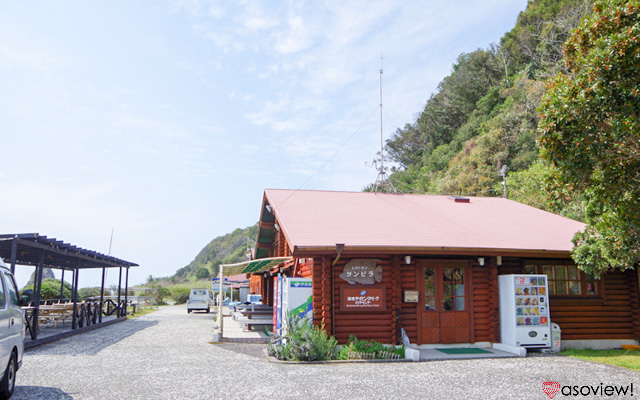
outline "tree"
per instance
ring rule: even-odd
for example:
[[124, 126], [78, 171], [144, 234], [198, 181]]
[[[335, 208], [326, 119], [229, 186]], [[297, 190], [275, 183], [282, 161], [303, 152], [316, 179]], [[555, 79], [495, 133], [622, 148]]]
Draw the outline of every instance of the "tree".
[[[47, 278], [42, 280], [40, 296], [40, 300], [48, 300], [59, 299], [60, 297], [61, 281], [57, 279], [51, 278]], [[72, 298], [72, 292], [73, 288], [69, 283], [65, 281], [63, 285], [63, 289], [62, 298], [67, 299]], [[24, 287], [23, 290], [33, 290], [33, 284]]]
[[86, 287], [88, 288], [84, 288], [78, 289], [78, 298], [82, 299], [93, 298], [99, 298], [101, 294], [101, 287]]
[[586, 229], [574, 237], [573, 259], [585, 270], [597, 275], [611, 268], [622, 269], [631, 268], [640, 261], [640, 111], [640, 0], [601, 0], [594, 4], [594, 14], [584, 19], [574, 31], [564, 47], [568, 73], [558, 75], [547, 83], [547, 91], [540, 108], [539, 141], [544, 156], [557, 170], [550, 182], [550, 195], [561, 200], [574, 190], [582, 193], [586, 202]]
[[171, 296], [172, 292], [168, 288], [161, 286], [157, 284], [152, 284], [151, 287], [151, 295], [153, 299], [154, 302], [158, 305], [164, 305], [167, 303], [163, 300], [167, 297]]
[[200, 267], [196, 272], [196, 277], [198, 280], [207, 279], [210, 277], [210, 272], [207, 268], [203, 267]]
[[177, 287], [171, 290], [171, 297], [175, 300], [175, 304], [182, 304], [186, 303], [188, 299], [190, 294], [190, 290], [189, 288], [181, 287]]

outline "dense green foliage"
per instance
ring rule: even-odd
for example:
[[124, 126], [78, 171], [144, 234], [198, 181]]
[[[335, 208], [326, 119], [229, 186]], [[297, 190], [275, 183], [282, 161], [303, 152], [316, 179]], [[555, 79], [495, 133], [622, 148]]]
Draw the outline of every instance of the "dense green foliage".
[[350, 335], [346, 345], [342, 346], [338, 354], [337, 359], [345, 360], [349, 359], [349, 354], [353, 352], [358, 353], [369, 353], [376, 354], [376, 358], [382, 358], [377, 356], [378, 353], [385, 352], [396, 354], [403, 358], [405, 357], [405, 345], [397, 346], [387, 346], [373, 340], [365, 341], [367, 340], [360, 340], [354, 335]]
[[257, 234], [257, 224], [243, 229], [238, 228], [231, 233], [215, 238], [203, 248], [192, 262], [188, 265], [178, 270], [169, 280], [173, 283], [183, 282], [195, 280], [208, 279], [213, 276], [217, 276], [220, 264], [228, 264], [240, 262], [247, 260], [247, 254], [255, 242]]
[[[43, 272], [42, 277], [43, 280], [51, 278], [51, 279], [55, 279], [55, 275], [52, 269], [50, 268], [43, 268]], [[31, 275], [29, 280], [28, 281], [25, 285], [23, 289], [27, 289], [27, 286], [32, 286], [34, 282], [35, 278], [36, 271], [35, 268]]]
[[565, 49], [567, 72], [559, 74], [548, 82], [548, 90], [541, 107], [540, 138], [544, 156], [558, 171], [550, 177], [550, 193], [557, 198], [563, 198], [570, 192], [580, 192], [586, 204], [587, 229], [575, 237], [574, 260], [584, 269], [597, 275], [610, 267], [622, 269], [630, 268], [640, 261], [640, 214], [637, 209], [640, 202], [640, 0], [603, 0], [595, 3], [593, 15], [583, 20], [567, 42]]
[[[429, 98], [422, 113], [415, 121], [398, 130], [386, 143], [386, 148], [391, 159], [399, 165], [392, 173], [391, 180], [400, 192], [501, 196], [503, 192], [499, 170], [506, 165], [510, 174], [519, 173], [518, 182], [511, 182], [511, 174], [508, 179], [509, 197], [540, 208], [550, 209], [548, 196], [541, 191], [542, 185], [531, 186], [528, 177], [538, 178], [550, 173], [548, 165], [540, 164], [537, 140], [538, 114], [536, 110], [544, 93], [544, 80], [564, 69], [562, 46], [570, 32], [591, 9], [590, 2], [583, 0], [538, 0], [530, 2], [526, 10], [519, 15], [516, 26], [501, 39], [500, 44], [459, 56], [450, 75], [443, 79], [436, 93]], [[573, 217], [581, 217], [580, 210], [572, 203], [555, 204], [553, 210], [568, 214]]]
[[313, 325], [307, 317], [301, 318], [291, 315], [287, 315], [285, 319], [286, 333], [281, 336], [275, 335], [267, 346], [268, 354], [280, 360], [295, 361], [317, 361], [330, 360], [335, 358], [337, 341], [333, 336], [329, 337], [324, 329]]
[[501, 169], [507, 168], [507, 190], [509, 198], [586, 222], [588, 227], [574, 238], [573, 258], [584, 270], [596, 275], [610, 268], [627, 269], [640, 262], [640, 175], [640, 0], [532, 0], [518, 18], [516, 26], [501, 39], [500, 44], [459, 56], [450, 75], [444, 78], [416, 121], [397, 131], [387, 142], [388, 155], [399, 167], [393, 170], [391, 180], [400, 192], [502, 196], [503, 192]]
[[96, 298], [100, 297], [101, 292], [101, 288], [99, 287], [88, 287], [86, 288], [82, 288], [78, 289], [78, 298], [82, 299], [91, 298]]
[[171, 297], [174, 299], [176, 304], [185, 304], [189, 298], [190, 294], [190, 290], [189, 288], [181, 287], [176, 287], [172, 289], [171, 290]]
[[[55, 300], [61, 298], [60, 293], [61, 285], [61, 281], [57, 279], [51, 278], [47, 278], [42, 280], [41, 290], [40, 297], [41, 300]], [[63, 287], [62, 299], [70, 299], [72, 296], [72, 287], [69, 283], [65, 281]], [[28, 289], [33, 291], [33, 284], [24, 287], [23, 291]]]

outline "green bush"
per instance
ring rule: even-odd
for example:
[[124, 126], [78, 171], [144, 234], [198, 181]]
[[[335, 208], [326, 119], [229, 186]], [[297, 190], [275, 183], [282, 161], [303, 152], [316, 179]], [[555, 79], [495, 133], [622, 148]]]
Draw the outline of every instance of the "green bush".
[[[60, 298], [61, 281], [57, 279], [51, 278], [47, 278], [42, 281], [40, 297], [41, 300], [55, 300]], [[72, 294], [72, 285], [66, 282], [64, 282], [62, 298], [67, 299], [71, 298]], [[23, 287], [23, 291], [28, 289], [33, 290], [33, 285]]]
[[88, 288], [84, 288], [78, 289], [78, 298], [83, 299], [92, 298], [96, 298], [100, 297], [101, 288], [99, 287], [92, 287]]
[[[342, 346], [336, 359], [345, 360], [349, 359], [349, 353], [353, 352], [362, 353], [372, 353], [376, 354], [381, 351], [391, 352], [391, 353], [400, 355], [403, 359], [405, 356], [405, 346], [403, 345], [398, 347], [394, 346], [386, 346], [373, 340], [368, 341], [362, 340], [358, 340], [355, 335], [350, 335], [346, 345]], [[377, 354], [375, 358], [379, 358]]]
[[324, 329], [313, 325], [307, 317], [303, 317], [287, 315], [285, 318], [286, 332], [283, 336], [275, 335], [267, 346], [268, 354], [275, 357], [280, 360], [297, 361], [320, 361], [334, 359], [337, 342], [333, 336], [329, 337]]
[[198, 280], [207, 279], [210, 277], [210, 272], [207, 268], [201, 267], [196, 272], [196, 277]]
[[176, 304], [182, 304], [186, 303], [189, 297], [190, 293], [190, 289], [188, 288], [181, 287], [177, 287], [172, 289], [171, 293], [171, 297], [174, 299]]

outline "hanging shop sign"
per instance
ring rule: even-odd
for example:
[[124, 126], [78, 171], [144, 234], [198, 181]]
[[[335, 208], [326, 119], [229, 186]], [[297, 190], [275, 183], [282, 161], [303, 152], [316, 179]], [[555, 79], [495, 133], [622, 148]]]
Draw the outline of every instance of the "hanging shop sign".
[[352, 259], [344, 265], [343, 272], [338, 276], [342, 279], [353, 285], [360, 284], [370, 285], [381, 282], [382, 278], [382, 266], [377, 264], [377, 259]]
[[386, 286], [382, 285], [374, 286], [350, 286], [342, 285], [340, 291], [340, 311], [344, 312], [355, 311], [369, 311], [373, 312], [380, 311], [386, 311]]

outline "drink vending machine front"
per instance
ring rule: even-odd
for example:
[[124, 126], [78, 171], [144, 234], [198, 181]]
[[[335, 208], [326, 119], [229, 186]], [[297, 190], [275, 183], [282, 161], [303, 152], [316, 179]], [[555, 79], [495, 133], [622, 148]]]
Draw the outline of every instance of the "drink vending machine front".
[[549, 311], [547, 275], [512, 275], [499, 275], [500, 315], [501, 321], [501, 342], [509, 345], [533, 348], [544, 348], [551, 347], [551, 325]]

